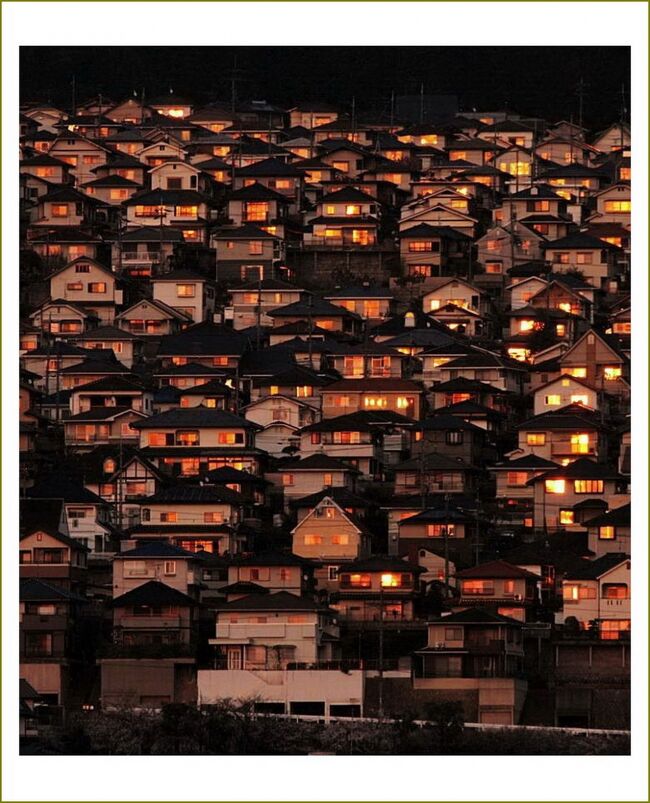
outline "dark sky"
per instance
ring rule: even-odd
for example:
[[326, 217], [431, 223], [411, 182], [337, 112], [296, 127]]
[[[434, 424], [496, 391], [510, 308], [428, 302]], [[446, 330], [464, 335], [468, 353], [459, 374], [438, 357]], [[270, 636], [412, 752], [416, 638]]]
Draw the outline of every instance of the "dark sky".
[[456, 93], [462, 110], [503, 108], [505, 104], [513, 111], [555, 119], [578, 115], [576, 87], [581, 75], [585, 83], [584, 124], [598, 128], [619, 117], [623, 84], [629, 93], [629, 48], [623, 47], [285, 47], [56, 47], [21, 47], [21, 100], [47, 100], [69, 108], [71, 103], [71, 80], [74, 73], [78, 102], [100, 91], [118, 101], [144, 87], [147, 98], [169, 91], [169, 87], [200, 102], [230, 99], [230, 79], [235, 58], [240, 75], [238, 94], [243, 98], [265, 99], [283, 106], [302, 100], [320, 99], [348, 108], [354, 95], [358, 110], [386, 111], [392, 89], [396, 94], [417, 93], [423, 81], [426, 93]]

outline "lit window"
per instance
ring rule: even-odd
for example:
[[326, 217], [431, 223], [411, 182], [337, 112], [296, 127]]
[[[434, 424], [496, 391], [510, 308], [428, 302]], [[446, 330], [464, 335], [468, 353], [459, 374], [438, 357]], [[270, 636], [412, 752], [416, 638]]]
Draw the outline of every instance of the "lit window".
[[546, 433], [527, 433], [526, 439], [527, 445], [536, 446], [541, 446], [545, 445], [546, 439]]
[[630, 631], [630, 619], [626, 620], [602, 620], [600, 627], [600, 638], [603, 640], [619, 640], [621, 637], [621, 633]]
[[397, 409], [406, 409], [413, 405], [413, 399], [409, 397], [397, 397]]
[[263, 252], [263, 245], [262, 241], [249, 241], [249, 254], [254, 255], [261, 255]]
[[561, 396], [558, 394], [553, 394], [545, 396], [545, 402], [546, 406], [559, 406], [561, 403]]
[[349, 545], [349, 534], [340, 534], [338, 535], [333, 535], [330, 542], [334, 545]]
[[192, 284], [177, 284], [177, 297], [195, 297], [196, 289], [196, 285]]
[[427, 252], [433, 250], [433, 245], [431, 241], [413, 241], [408, 243], [408, 248], [409, 252]]
[[223, 514], [220, 512], [204, 512], [204, 523], [223, 523]]
[[571, 435], [570, 440], [572, 454], [585, 454], [589, 452], [589, 435], [585, 433], [576, 433]]
[[293, 474], [286, 474], [286, 473], [282, 475], [282, 482], [284, 486], [292, 486], [294, 485], [295, 479]]
[[578, 252], [576, 255], [576, 263], [580, 265], [586, 265], [592, 264], [593, 260], [593, 252]]
[[525, 332], [532, 331], [535, 327], [535, 320], [521, 320], [519, 323], [519, 328], [521, 332]]
[[445, 533], [449, 537], [455, 537], [455, 524], [451, 523], [446, 524], [431, 524], [427, 525], [427, 537], [444, 537]]
[[177, 445], [184, 446], [199, 446], [199, 431], [182, 431], [178, 430], [176, 434], [176, 441]]
[[627, 335], [631, 334], [631, 322], [615, 322], [612, 328], [615, 334], [627, 334]]
[[462, 582], [462, 595], [467, 596], [487, 596], [494, 595], [494, 584], [492, 580], [467, 580]]
[[604, 490], [604, 480], [574, 480], [574, 490], [576, 494], [586, 494], [593, 493], [602, 494]]
[[104, 282], [93, 282], [88, 284], [88, 292], [95, 294], [103, 294], [107, 292], [107, 284]]
[[361, 214], [361, 205], [346, 205], [345, 212], [346, 216], [357, 216]]
[[371, 244], [371, 232], [366, 229], [352, 229], [352, 242], [359, 245], [367, 245]]
[[614, 381], [620, 378], [622, 374], [622, 369], [619, 367], [605, 367], [603, 372], [605, 380]]
[[260, 221], [265, 222], [267, 219], [269, 211], [269, 204], [266, 202], [249, 202], [244, 205], [244, 217], [246, 221]]
[[611, 213], [629, 213], [631, 210], [631, 201], [623, 200], [617, 201], [613, 200], [609, 200], [604, 202], [604, 211]]
[[161, 512], [160, 517], [160, 521], [164, 523], [176, 523], [178, 519], [178, 514], [175, 512]]
[[387, 407], [387, 399], [384, 397], [364, 397], [364, 406], [370, 408], [383, 408]]
[[566, 484], [564, 479], [558, 479], [554, 480], [547, 479], [545, 482], [545, 492], [551, 494], [561, 494], [565, 493], [565, 486]]
[[68, 204], [52, 204], [51, 208], [53, 217], [68, 217]]
[[304, 535], [304, 545], [321, 545], [323, 542], [323, 536], [317, 535]]
[[586, 378], [587, 374], [587, 370], [586, 367], [575, 367], [573, 368], [569, 368], [567, 371], [570, 375], [576, 378]]
[[571, 403], [577, 404], [581, 404], [584, 406], [588, 406], [589, 399], [587, 395], [577, 394], [573, 394], [570, 398]]
[[604, 540], [611, 540], [615, 539], [616, 535], [614, 526], [608, 525], [599, 527], [599, 539]]
[[332, 486], [333, 484], [333, 475], [330, 473], [325, 473], [323, 476], [323, 484], [325, 487]]
[[507, 485], [511, 487], [518, 487], [525, 486], [528, 479], [528, 472], [507, 472]]
[[485, 262], [485, 270], [486, 274], [502, 274], [503, 270], [503, 266], [501, 262]]
[[243, 444], [244, 440], [244, 436], [243, 433], [237, 432], [219, 432], [218, 435], [218, 443], [228, 445]]
[[559, 516], [560, 524], [569, 525], [574, 524], [574, 511], [569, 509], [560, 509]]
[[192, 205], [185, 205], [181, 206], [175, 206], [175, 213], [176, 217], [197, 217], [198, 213], [198, 206]]

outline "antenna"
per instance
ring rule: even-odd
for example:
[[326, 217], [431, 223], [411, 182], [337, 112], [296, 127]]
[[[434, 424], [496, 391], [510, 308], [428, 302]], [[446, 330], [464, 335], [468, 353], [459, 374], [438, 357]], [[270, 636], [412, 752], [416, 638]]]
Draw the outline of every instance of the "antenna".
[[581, 129], [582, 128], [583, 122], [583, 115], [584, 99], [588, 85], [585, 82], [583, 76], [581, 76], [577, 85], [576, 90], [576, 94], [578, 98], [578, 123]]

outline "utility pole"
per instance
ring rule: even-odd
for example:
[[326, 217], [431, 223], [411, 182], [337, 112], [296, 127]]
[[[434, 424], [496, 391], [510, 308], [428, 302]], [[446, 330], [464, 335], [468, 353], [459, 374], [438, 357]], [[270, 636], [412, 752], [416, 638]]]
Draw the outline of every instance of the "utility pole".
[[73, 73], [71, 84], [71, 105], [72, 107], [71, 114], [73, 118], [76, 116], [76, 77]]
[[420, 86], [420, 100], [419, 121], [421, 125], [424, 120], [424, 82], [422, 82]]
[[312, 342], [313, 328], [313, 319], [312, 312], [313, 300], [313, 296], [310, 292], [308, 300], [308, 349], [309, 365], [311, 370], [313, 370], [313, 346]]
[[390, 109], [390, 126], [392, 130], [394, 124], [395, 102], [395, 94], [394, 90], [391, 90]]
[[380, 723], [383, 719], [384, 715], [383, 683], [384, 679], [383, 669], [384, 671], [384, 588], [383, 583], [380, 578], [380, 604], [379, 627], [379, 653], [378, 676], [378, 716]]
[[576, 93], [578, 97], [578, 123], [581, 129], [582, 128], [583, 122], [583, 115], [584, 99], [586, 87], [583, 76], [581, 76], [576, 89]]
[[449, 494], [445, 492], [444, 496], [445, 508], [444, 507], [445, 514], [445, 518], [443, 527], [444, 543], [445, 582], [445, 599], [448, 595], [449, 579], [449, 549], [448, 536], [449, 538], [448, 529], [449, 507]]

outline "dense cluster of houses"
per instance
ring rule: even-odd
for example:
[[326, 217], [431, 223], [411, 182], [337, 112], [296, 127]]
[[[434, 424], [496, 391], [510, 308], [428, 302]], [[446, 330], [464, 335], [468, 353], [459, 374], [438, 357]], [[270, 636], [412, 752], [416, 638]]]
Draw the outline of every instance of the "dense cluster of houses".
[[596, 134], [571, 121], [551, 121], [498, 111], [417, 121], [374, 119], [311, 101], [285, 110], [264, 101], [204, 106], [171, 93], [159, 98], [91, 99], [71, 111], [33, 102], [20, 112], [20, 678], [24, 732], [68, 711], [127, 705], [136, 709], [254, 697], [259, 712], [329, 716], [375, 716], [447, 700], [462, 702], [468, 721], [624, 728], [629, 721], [630, 557], [630, 133], [621, 121]]

